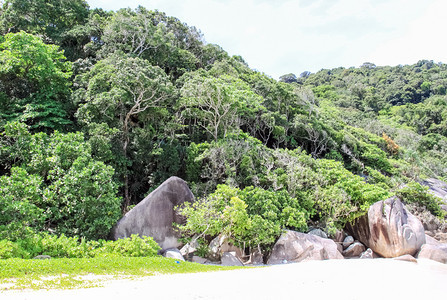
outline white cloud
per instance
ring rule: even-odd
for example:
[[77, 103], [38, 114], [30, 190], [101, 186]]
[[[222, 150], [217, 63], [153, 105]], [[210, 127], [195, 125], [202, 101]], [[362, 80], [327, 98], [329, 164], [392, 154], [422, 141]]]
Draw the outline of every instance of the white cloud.
[[401, 36], [379, 46], [371, 53], [371, 57], [378, 63], [375, 64], [386, 65], [411, 64], [423, 59], [430, 59], [430, 60], [447, 62], [447, 43], [443, 32], [447, 25], [447, 20], [444, 15], [447, 8], [447, 3], [442, 0], [438, 0], [430, 5], [426, 11], [419, 17], [410, 22], [406, 32]]

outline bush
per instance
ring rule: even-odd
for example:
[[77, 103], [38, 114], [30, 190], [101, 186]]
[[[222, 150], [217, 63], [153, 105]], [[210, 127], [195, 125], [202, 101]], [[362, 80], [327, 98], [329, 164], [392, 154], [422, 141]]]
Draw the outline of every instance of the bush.
[[297, 230], [305, 230], [307, 226], [307, 221], [310, 215], [308, 211], [302, 207], [298, 199], [290, 197], [288, 193], [284, 191], [274, 192], [252, 187], [248, 187], [242, 190], [225, 185], [218, 185], [216, 191], [212, 194], [180, 209], [180, 214], [188, 218], [186, 224], [178, 227], [184, 236], [198, 234], [200, 238], [204, 236], [209, 236], [213, 237], [222, 234], [229, 238], [235, 245], [253, 247], [260, 246], [267, 248], [274, 243], [283, 228], [289, 228]]
[[6, 240], [0, 240], [0, 259], [17, 258], [28, 258], [29, 254], [16, 243]]
[[38, 175], [30, 175], [25, 169], [15, 167], [11, 169], [11, 176], [0, 176], [0, 239], [8, 239], [14, 241], [18, 239], [22, 239], [34, 234], [34, 230], [40, 230], [43, 226], [43, 210], [36, 205], [42, 197], [42, 188], [43, 181]]
[[442, 203], [442, 201], [428, 192], [429, 188], [422, 185], [416, 182], [410, 182], [407, 186], [397, 191], [396, 195], [405, 203], [413, 203], [426, 208], [428, 210], [434, 215], [440, 217], [444, 217], [446, 213], [442, 210], [440, 206]]
[[102, 240], [96, 241], [88, 241], [74, 237], [68, 237], [63, 234], [59, 236], [46, 234], [35, 235], [16, 242], [12, 242], [7, 240], [0, 240], [0, 258], [31, 258], [40, 255], [48, 255], [54, 258], [87, 258], [112, 255], [112, 256], [135, 257], [144, 257], [155, 256], [160, 248], [158, 244], [154, 241], [152, 237], [145, 237], [141, 238], [137, 235], [133, 235], [129, 238], [124, 239], [120, 239], [116, 241], [106, 241]]
[[162, 248], [154, 241], [152, 237], [140, 237], [134, 234], [129, 238], [121, 239], [114, 241], [110, 241], [104, 242], [102, 246], [94, 251], [95, 255], [96, 256], [111, 255], [115, 255], [129, 257], [145, 257], [156, 256], [158, 251]]
[[52, 228], [57, 234], [65, 234], [69, 236], [80, 236], [90, 239], [105, 238], [121, 215], [120, 206], [121, 199], [117, 197], [118, 187], [113, 181], [114, 169], [102, 162], [93, 160], [90, 145], [84, 139], [83, 134], [78, 132], [63, 134], [56, 131], [50, 135], [43, 133], [31, 134], [25, 124], [15, 122], [6, 124], [4, 132], [0, 133], [0, 153], [6, 156], [14, 165], [9, 176], [0, 176], [0, 238], [7, 238], [11, 240], [22, 239], [29, 235], [29, 231], [37, 232]]

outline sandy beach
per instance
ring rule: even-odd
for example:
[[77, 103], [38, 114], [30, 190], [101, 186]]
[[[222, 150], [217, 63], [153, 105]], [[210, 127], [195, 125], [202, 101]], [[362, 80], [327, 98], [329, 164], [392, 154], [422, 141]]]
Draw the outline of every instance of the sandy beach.
[[418, 263], [383, 259], [366, 260], [353, 259], [345, 260], [311, 261], [294, 264], [278, 265], [261, 268], [248, 268], [239, 270], [191, 274], [162, 275], [131, 280], [116, 280], [105, 282], [103, 287], [71, 290], [4, 291], [0, 292], [0, 300], [15, 299], [40, 300], [57, 299], [65, 300], [74, 299], [179, 299], [183, 300], [194, 299], [300, 299], [304, 298], [321, 299], [375, 299], [379, 300], [388, 299], [445, 299], [446, 295], [447, 275], [447, 266], [430, 260], [418, 260]]

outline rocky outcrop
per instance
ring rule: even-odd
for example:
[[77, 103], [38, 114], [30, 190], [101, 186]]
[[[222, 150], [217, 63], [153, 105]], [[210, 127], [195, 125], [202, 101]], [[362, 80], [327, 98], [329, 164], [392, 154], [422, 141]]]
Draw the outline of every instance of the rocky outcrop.
[[314, 229], [308, 232], [308, 234], [312, 234], [318, 236], [322, 238], [326, 238], [327, 239], [328, 237], [326, 233], [322, 230], [317, 228], [318, 229]]
[[421, 248], [420, 252], [418, 254], [418, 259], [422, 259], [421, 258], [434, 260], [441, 263], [447, 264], [447, 245], [445, 244], [436, 245], [430, 244], [424, 244]]
[[337, 246], [335, 242], [329, 239], [325, 239], [315, 235], [308, 234], [292, 231], [287, 231], [281, 235], [281, 236], [274, 246], [267, 262], [267, 264], [279, 264], [293, 262], [299, 262], [309, 260], [344, 259], [337, 249]]
[[345, 258], [349, 258], [360, 257], [360, 256], [366, 249], [364, 245], [359, 242], [354, 242], [344, 250], [342, 254]]
[[164, 249], [179, 247], [178, 234], [173, 227], [173, 222], [182, 224], [184, 221], [182, 217], [176, 213], [175, 207], [179, 206], [186, 202], [194, 202], [194, 197], [185, 181], [177, 177], [171, 177], [163, 183], [155, 190], [139, 203], [122, 218], [118, 222], [112, 231], [112, 238], [117, 239], [129, 237], [133, 234], [137, 234], [141, 236], [151, 236]]
[[351, 236], [347, 236], [343, 241], [343, 249], [346, 249], [347, 248], [354, 243], [354, 238]]
[[443, 243], [442, 243], [431, 237], [427, 235], [426, 238], [426, 244], [423, 245], [417, 256], [417, 258], [429, 259], [437, 261], [441, 263], [447, 264], [447, 244]]
[[177, 248], [171, 248], [164, 251], [163, 256], [169, 258], [173, 258], [180, 261], [185, 261], [185, 260], [183, 256]]
[[417, 218], [407, 211], [401, 201], [398, 198], [394, 197], [384, 201], [380, 201], [375, 203], [369, 208], [368, 213], [354, 221], [354, 223], [347, 225], [347, 230], [357, 239], [378, 254], [384, 257], [397, 257], [406, 254], [415, 255], [425, 242], [425, 234], [424, 229], [421, 223]]
[[433, 194], [435, 196], [443, 200], [443, 202], [447, 204], [447, 183], [443, 181], [436, 179], [433, 178], [429, 178], [422, 182], [422, 184], [429, 187], [429, 192]]
[[378, 258], [380, 257], [369, 248], [363, 252], [360, 256], [360, 259], [371, 259]]
[[395, 260], [403, 261], [408, 262], [417, 263], [417, 260], [412, 256], [408, 254], [403, 255], [398, 257], [392, 258]]
[[221, 261], [221, 265], [224, 266], [244, 266], [244, 265], [240, 259], [236, 257], [234, 252], [225, 252], [222, 254]]
[[209, 247], [209, 252], [208, 257], [212, 260], [216, 261], [220, 260], [224, 252], [234, 252], [236, 257], [241, 260], [243, 260], [244, 252], [243, 250], [229, 243], [228, 238], [223, 235], [219, 235], [210, 242]]

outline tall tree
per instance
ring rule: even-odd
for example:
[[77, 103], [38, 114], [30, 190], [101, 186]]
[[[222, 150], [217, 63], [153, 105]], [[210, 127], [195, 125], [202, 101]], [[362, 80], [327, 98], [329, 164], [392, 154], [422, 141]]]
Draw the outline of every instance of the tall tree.
[[225, 137], [230, 132], [238, 128], [250, 119], [254, 119], [256, 111], [264, 109], [261, 105], [262, 98], [253, 92], [248, 85], [241, 80], [230, 76], [223, 76], [216, 78], [200, 72], [186, 80], [181, 90], [182, 98], [179, 103], [180, 107], [179, 111], [182, 119], [186, 122], [193, 126], [196, 125], [206, 132], [216, 141], [221, 137]]
[[119, 142], [125, 166], [122, 172], [124, 187], [124, 209], [130, 204], [131, 198], [129, 191], [129, 171], [127, 167], [132, 163], [129, 159], [129, 147], [137, 131], [141, 133], [141, 130], [150, 129], [155, 116], [167, 103], [173, 93], [173, 87], [163, 70], [140, 58], [133, 58], [121, 53], [116, 53], [98, 62], [88, 73], [78, 76], [77, 81], [83, 87], [76, 91], [74, 97], [81, 103], [77, 115], [80, 121], [86, 124], [97, 123], [105, 123], [110, 127], [118, 130], [121, 137]]
[[85, 0], [4, 0], [2, 8], [2, 12], [0, 15], [0, 30], [3, 34], [23, 31], [40, 36], [46, 43], [56, 44], [61, 46], [69, 52], [71, 57], [73, 50], [76, 46], [72, 38], [68, 32], [75, 27], [86, 23], [89, 15], [89, 6]]
[[[54, 129], [65, 130], [67, 125], [71, 124], [68, 113], [70, 109], [68, 101], [70, 90], [71, 63], [65, 61], [65, 57], [56, 45], [47, 45], [38, 37], [22, 31], [18, 33], [10, 33], [4, 36], [4, 40], [0, 45], [0, 115], [4, 121], [20, 120], [29, 124], [33, 129], [44, 130]], [[4, 125], [0, 120], [0, 126]]]

